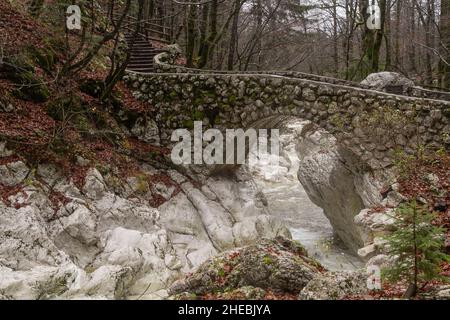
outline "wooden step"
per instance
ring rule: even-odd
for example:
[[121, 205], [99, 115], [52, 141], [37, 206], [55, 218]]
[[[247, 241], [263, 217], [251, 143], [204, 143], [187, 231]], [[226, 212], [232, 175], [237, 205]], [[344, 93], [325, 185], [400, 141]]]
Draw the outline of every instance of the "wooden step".
[[[139, 43], [148, 44], [150, 43], [146, 40], [141, 38], [135, 38], [134, 41], [134, 43]], [[125, 38], [126, 42], [133, 42], [133, 38]]]
[[140, 58], [145, 57], [153, 57], [159, 54], [151, 51], [142, 51], [136, 52], [138, 51], [135, 51], [131, 52], [131, 57], [136, 57]]
[[130, 60], [128, 61], [128, 65], [139, 65], [150, 64], [154, 64], [153, 60], [149, 59], [145, 60]]
[[133, 51], [145, 50], [149, 50], [154, 49], [151, 46], [147, 45], [134, 45], [132, 46], [130, 45], [127, 47], [132, 48]]
[[153, 67], [152, 68], [148, 68], [147, 67], [143, 68], [127, 68], [127, 70], [138, 72], [145, 73], [154, 73], [155, 71]]
[[150, 64], [154, 65], [153, 60], [149, 59], [145, 60], [137, 60], [139, 61], [134, 60], [130, 60], [128, 63], [128, 65], [141, 65]]
[[133, 43], [127, 43], [128, 48], [129, 47], [138, 48], [152, 48], [151, 45], [150, 45], [146, 43], [145, 44], [143, 43], [137, 43], [131, 44]]
[[131, 55], [129, 60], [132, 61], [140, 62], [145, 61], [153, 61], [154, 57], [155, 56], [135, 56]]
[[141, 67], [152, 67], [155, 65], [151, 62], [148, 62], [144, 63], [128, 63], [127, 66], [128, 68]]
[[139, 56], [148, 55], [155, 55], [160, 54], [150, 49], [142, 49], [140, 50], [131, 50], [131, 55], [135, 54]]

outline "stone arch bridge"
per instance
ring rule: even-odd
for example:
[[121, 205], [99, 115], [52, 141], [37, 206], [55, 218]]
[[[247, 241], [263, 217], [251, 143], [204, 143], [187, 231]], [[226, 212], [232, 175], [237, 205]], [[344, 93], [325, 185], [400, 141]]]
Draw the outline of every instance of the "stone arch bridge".
[[149, 102], [153, 107], [153, 116], [158, 126], [160, 139], [163, 144], [169, 143], [173, 129], [181, 128], [192, 129], [194, 121], [204, 121], [204, 125], [221, 129], [242, 128], [249, 128], [253, 123], [265, 118], [277, 116], [289, 116], [309, 120], [316, 126], [323, 128], [335, 136], [339, 142], [343, 144], [371, 167], [375, 169], [391, 166], [398, 151], [413, 154], [419, 145], [433, 149], [448, 148], [450, 143], [450, 94], [425, 90], [420, 88], [400, 88], [402, 94], [396, 94], [372, 90], [358, 84], [342, 80], [294, 72], [267, 72], [233, 73], [197, 70], [174, 66], [166, 62], [171, 60], [169, 54], [164, 53], [155, 57], [156, 69], [154, 73], [128, 72], [124, 79], [139, 99]]

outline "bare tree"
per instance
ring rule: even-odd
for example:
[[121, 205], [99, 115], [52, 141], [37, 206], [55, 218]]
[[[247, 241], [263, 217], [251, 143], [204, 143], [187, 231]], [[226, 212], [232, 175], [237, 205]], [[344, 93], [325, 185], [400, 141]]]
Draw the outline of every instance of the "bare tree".
[[442, 88], [450, 89], [450, 1], [441, 0], [440, 28], [440, 36], [441, 36], [439, 49], [440, 53], [440, 84]]

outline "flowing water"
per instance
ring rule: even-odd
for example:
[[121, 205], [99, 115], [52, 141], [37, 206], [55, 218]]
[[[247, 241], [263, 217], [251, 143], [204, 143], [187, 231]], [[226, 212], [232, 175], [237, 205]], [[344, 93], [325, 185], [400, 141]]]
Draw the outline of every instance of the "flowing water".
[[304, 124], [298, 121], [288, 124], [288, 133], [282, 134], [280, 138], [283, 152], [278, 165], [272, 165], [256, 166], [251, 169], [255, 184], [265, 195], [268, 201], [269, 212], [284, 221], [286, 226], [290, 229], [293, 239], [299, 241], [307, 250], [310, 255], [314, 257], [327, 268], [334, 271], [341, 270], [353, 270], [364, 266], [363, 262], [348, 250], [333, 234], [333, 228], [321, 209], [311, 202], [297, 177], [299, 159], [295, 150], [295, 134]]

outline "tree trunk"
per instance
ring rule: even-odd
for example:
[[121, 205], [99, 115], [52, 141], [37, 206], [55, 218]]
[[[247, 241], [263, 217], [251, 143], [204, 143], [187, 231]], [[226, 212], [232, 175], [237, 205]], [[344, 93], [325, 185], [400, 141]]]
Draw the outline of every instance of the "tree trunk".
[[408, 50], [411, 70], [417, 75], [416, 54], [416, 46], [413, 41], [415, 40], [416, 34], [416, 28], [415, 7], [414, 3], [415, 2], [411, 3], [410, 12], [410, 17], [411, 21], [410, 26], [410, 32], [411, 40], [413, 40], [409, 42]]
[[236, 0], [235, 2], [234, 13], [233, 21], [231, 29], [230, 43], [229, 47], [228, 58], [227, 69], [231, 71], [234, 67], [235, 54], [237, 46], [238, 36], [238, 30], [239, 18], [240, 10], [242, 6], [242, 4], [241, 0]]
[[256, 3], [256, 11], [257, 27], [257, 31], [256, 33], [258, 36], [256, 40], [257, 42], [255, 48], [257, 53], [256, 58], [257, 56], [256, 61], [258, 71], [261, 65], [261, 59], [262, 41], [262, 37], [261, 35], [262, 31], [263, 17], [263, 13], [262, 0], [257, 0]]
[[446, 0], [441, 0], [441, 7], [440, 26], [441, 42], [440, 51], [442, 57], [440, 63], [440, 82], [442, 88], [450, 90], [450, 1]]
[[414, 283], [410, 283], [406, 291], [403, 296], [404, 299], [410, 299], [416, 296], [417, 294], [417, 287]]
[[206, 39], [207, 41], [208, 23], [208, 18], [209, 6], [206, 4], [202, 6], [201, 13], [201, 20], [199, 26], [199, 31], [200, 35], [198, 47], [199, 48], [197, 56], [201, 57], [205, 54], [205, 50], [207, 50], [207, 46]]
[[381, 0], [378, 2], [381, 14], [381, 29], [377, 30], [370, 30], [365, 22], [369, 19], [369, 15], [367, 11], [369, 2], [364, 0], [360, 0], [360, 4], [361, 16], [364, 17], [363, 32], [362, 55], [362, 76], [364, 77], [368, 74], [373, 73], [379, 71], [380, 51], [384, 34], [385, 23], [386, 9], [386, 0]]
[[217, 35], [217, 27], [218, 5], [218, 0], [212, 0], [209, 4], [209, 34], [204, 46], [202, 54], [200, 58], [199, 68], [204, 68], [208, 63], [212, 55], [212, 51], [213, 45]]
[[193, 67], [193, 63], [195, 46], [195, 38], [196, 40], [195, 31], [195, 21], [197, 9], [195, 4], [191, 4], [188, 9], [187, 26], [186, 32], [187, 34], [186, 39], [187, 37], [186, 48], [186, 54], [187, 66], [189, 67]]
[[391, 0], [387, 0], [386, 7], [386, 30], [384, 34], [385, 40], [385, 50], [386, 54], [385, 61], [385, 65], [384, 69], [387, 70], [391, 70], [392, 58], [391, 37], [391, 31], [392, 33], [391, 26], [391, 10], [390, 12], [391, 4]]
[[394, 51], [395, 57], [395, 64], [397, 68], [401, 69], [402, 61], [400, 51], [400, 39], [402, 36], [400, 29], [401, 27], [401, 18], [402, 0], [397, 0], [396, 13], [395, 29], [396, 34], [395, 41], [395, 47]]
[[434, 33], [434, 0], [427, 0], [427, 13], [425, 29], [425, 41], [427, 46], [425, 59], [426, 61], [426, 75], [425, 84], [432, 85], [433, 79], [433, 73], [432, 58], [430, 48], [434, 48], [434, 43], [433, 39]]
[[144, 0], [143, 10], [142, 19], [145, 21], [149, 20], [149, 19], [151, 15], [150, 8], [151, 2], [150, 0], [146, 0], [145, 2]]
[[332, 12], [333, 18], [333, 60], [334, 64], [333, 69], [334, 67], [334, 73], [336, 77], [339, 75], [339, 62], [338, 41], [338, 27], [337, 6], [337, 0], [333, 0], [333, 14]]
[[344, 44], [345, 50], [345, 78], [347, 81], [350, 77], [350, 65], [353, 54], [353, 37], [355, 25], [355, 17], [354, 15], [355, 11], [354, 4], [355, 4], [353, 0], [346, 0], [345, 6], [346, 12], [346, 29], [345, 46]]
[[380, 59], [380, 52], [384, 35], [385, 21], [386, 14], [387, 10], [386, 4], [386, 0], [380, 0], [379, 3], [381, 14], [381, 29], [375, 31], [375, 40], [373, 46], [372, 64], [370, 72], [376, 72], [380, 71], [379, 63]]

